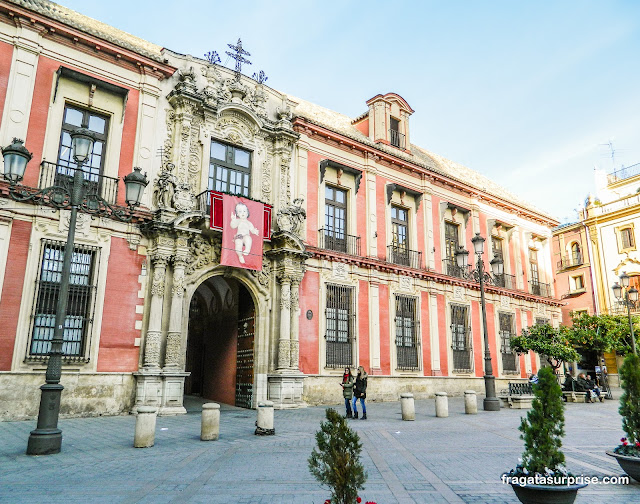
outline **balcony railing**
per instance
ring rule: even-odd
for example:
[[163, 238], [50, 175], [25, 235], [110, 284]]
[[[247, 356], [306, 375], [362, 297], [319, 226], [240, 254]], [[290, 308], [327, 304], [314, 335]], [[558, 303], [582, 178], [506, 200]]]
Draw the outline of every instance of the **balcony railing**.
[[633, 177], [640, 174], [640, 162], [635, 164], [627, 167], [623, 167], [607, 175], [607, 180], [608, 184], [612, 184], [621, 180]]
[[458, 266], [455, 258], [444, 258], [443, 261], [443, 273], [447, 275], [459, 278], [470, 279], [471, 275], [472, 266], [470, 264], [465, 268], [461, 268]]
[[470, 349], [452, 349], [453, 363], [453, 372], [470, 372], [472, 369], [472, 353]]
[[491, 278], [493, 278], [493, 284], [499, 287], [505, 288], [511, 290], [516, 290], [516, 278], [514, 275], [504, 274], [502, 275], [495, 275]]
[[539, 282], [529, 281], [529, 292], [534, 295], [550, 298], [553, 297], [552, 292], [551, 285], [547, 283], [543, 283]]
[[[112, 205], [116, 205], [118, 192], [119, 178], [110, 177], [101, 174], [96, 170], [90, 167], [83, 167], [85, 182], [85, 194], [89, 196], [94, 195], [98, 195], [108, 203]], [[71, 167], [50, 162], [42, 161], [41, 166], [39, 184], [40, 189], [56, 186], [67, 187], [70, 191], [73, 184], [73, 177], [75, 173], [75, 166]]]
[[391, 145], [399, 148], [405, 150], [405, 135], [396, 130], [390, 129], [389, 132], [389, 140]]
[[422, 253], [419, 251], [412, 250], [394, 245], [389, 245], [387, 258], [388, 262], [417, 269], [422, 267], [421, 257]]
[[360, 256], [360, 237], [346, 234], [339, 231], [323, 228], [318, 231], [319, 235], [319, 248], [341, 252], [351, 255]]
[[579, 266], [583, 264], [583, 259], [581, 253], [574, 253], [576, 254], [571, 254], [561, 257], [560, 261], [558, 261], [557, 265], [558, 269], [564, 269], [572, 267]]

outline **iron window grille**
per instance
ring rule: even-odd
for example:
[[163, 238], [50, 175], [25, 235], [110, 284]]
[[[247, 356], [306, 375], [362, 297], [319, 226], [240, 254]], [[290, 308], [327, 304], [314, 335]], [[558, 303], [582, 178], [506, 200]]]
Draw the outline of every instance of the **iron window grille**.
[[501, 344], [501, 352], [503, 372], [506, 373], [517, 373], [518, 369], [517, 364], [517, 354], [511, 349], [510, 342], [511, 339], [514, 334], [513, 323], [513, 315], [506, 313], [499, 313], [499, 332]]
[[417, 310], [417, 298], [400, 295], [395, 295], [395, 302], [396, 347], [397, 365], [397, 369], [408, 370], [415, 370], [419, 369], [419, 358], [418, 351], [420, 344], [419, 318]]
[[549, 323], [549, 319], [540, 317], [537, 317], [535, 320], [535, 325], [544, 325]]
[[326, 314], [326, 366], [335, 368], [353, 366], [354, 328], [355, 313], [353, 304], [354, 298], [354, 288], [336, 285], [327, 285]]
[[[64, 324], [62, 353], [65, 360], [88, 361], [87, 351], [89, 347], [88, 342], [92, 327], [95, 308], [95, 294], [97, 279], [99, 248], [90, 246], [76, 245], [73, 254], [70, 274], [67, 313]], [[28, 359], [39, 360], [46, 358], [50, 350], [55, 324], [56, 312], [61, 281], [62, 269], [66, 243], [49, 240], [43, 240], [41, 265], [34, 295], [34, 308], [31, 320], [31, 338], [27, 353]]]
[[343, 190], [327, 185], [325, 189], [325, 224], [323, 236], [324, 240], [324, 248], [341, 252], [347, 252], [347, 236], [346, 232], [347, 216], [347, 192]]
[[210, 150], [210, 162], [208, 178], [208, 190], [240, 195], [241, 196], [249, 197], [250, 193], [251, 157], [252, 152], [214, 141], [212, 140]]
[[57, 162], [54, 185], [63, 185], [73, 178], [77, 166], [73, 158], [72, 145], [70, 133], [79, 128], [89, 129], [95, 136], [93, 148], [86, 162], [82, 167], [87, 187], [87, 193], [100, 194], [101, 175], [103, 174], [109, 123], [109, 117], [71, 105], [65, 105]]
[[470, 337], [470, 330], [468, 318], [468, 307], [461, 305], [451, 305], [451, 328], [452, 340], [453, 372], [468, 372], [472, 370], [472, 351]]

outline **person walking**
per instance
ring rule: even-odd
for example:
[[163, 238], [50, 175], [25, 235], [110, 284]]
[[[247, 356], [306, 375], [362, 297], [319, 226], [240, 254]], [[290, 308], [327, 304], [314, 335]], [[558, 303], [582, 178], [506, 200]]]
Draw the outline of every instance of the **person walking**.
[[346, 367], [344, 372], [342, 381], [341, 385], [343, 389], [343, 395], [345, 402], [346, 414], [345, 418], [352, 418], [351, 401], [353, 397], [354, 379], [350, 368]]
[[368, 376], [363, 366], [359, 366], [357, 374], [355, 381], [354, 389], [353, 402], [353, 418], [358, 419], [357, 400], [360, 399], [362, 410], [362, 415], [361, 420], [366, 420], [367, 418], [365, 402], [366, 397], [367, 381]]

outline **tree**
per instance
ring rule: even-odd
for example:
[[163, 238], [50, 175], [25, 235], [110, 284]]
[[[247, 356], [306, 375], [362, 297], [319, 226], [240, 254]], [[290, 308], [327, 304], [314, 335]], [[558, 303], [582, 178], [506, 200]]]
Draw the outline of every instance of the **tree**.
[[[572, 312], [572, 326], [567, 328], [569, 341], [575, 346], [590, 351], [595, 351], [599, 356], [605, 352], [616, 351], [623, 354], [630, 353], [630, 329], [627, 317], [618, 315], [589, 315], [585, 313], [576, 314]], [[637, 321], [638, 320], [634, 320], [634, 328]]]
[[511, 339], [511, 348], [519, 353], [526, 353], [531, 350], [545, 357], [554, 370], [558, 369], [562, 364], [562, 362], [571, 362], [579, 359], [579, 355], [572, 345], [567, 336], [567, 330], [563, 325], [556, 329], [549, 324], [543, 324], [533, 326], [523, 330], [520, 336], [517, 336]]
[[344, 418], [333, 409], [329, 408], [326, 412], [327, 421], [321, 423], [321, 428], [315, 435], [317, 446], [313, 450], [308, 462], [311, 474], [322, 484], [328, 486], [331, 490], [331, 504], [354, 504], [358, 496], [358, 491], [364, 487], [367, 476], [360, 461], [360, 456], [362, 445], [358, 435], [349, 428]]
[[635, 449], [635, 443], [640, 440], [640, 359], [637, 355], [629, 354], [625, 359], [624, 363], [620, 369], [621, 384], [624, 391], [621, 397], [620, 402], [619, 412], [622, 417], [622, 423], [623, 429], [627, 435], [627, 439], [631, 446]]
[[525, 449], [522, 456], [522, 466], [531, 474], [539, 473], [544, 474], [547, 469], [554, 472], [564, 465], [565, 457], [561, 450], [564, 433], [564, 408], [561, 389], [551, 368], [540, 368], [538, 375], [538, 382], [533, 388], [535, 397], [532, 403], [532, 408], [521, 422], [519, 429], [522, 433], [520, 437], [525, 442]]

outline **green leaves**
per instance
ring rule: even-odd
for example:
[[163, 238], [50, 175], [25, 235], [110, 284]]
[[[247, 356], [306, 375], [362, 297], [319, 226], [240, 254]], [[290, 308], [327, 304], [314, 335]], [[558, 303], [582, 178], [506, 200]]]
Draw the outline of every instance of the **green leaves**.
[[622, 426], [631, 445], [634, 446], [636, 441], [640, 441], [640, 359], [637, 355], [631, 354], [626, 357], [620, 371], [621, 385], [624, 391], [621, 397], [620, 402], [619, 412], [622, 417]]
[[[567, 328], [569, 341], [576, 347], [595, 352], [600, 355], [605, 352], [614, 351], [624, 354], [630, 353], [630, 331], [628, 318], [624, 316], [614, 315], [589, 315], [585, 313], [578, 314], [572, 313], [572, 326]], [[635, 327], [637, 320], [634, 316], [633, 321]]]
[[317, 446], [313, 450], [308, 460], [310, 473], [322, 484], [328, 486], [331, 490], [331, 502], [337, 504], [355, 504], [358, 494], [358, 490], [362, 489], [367, 477], [363, 466], [360, 462], [360, 456], [362, 445], [357, 434], [349, 428], [344, 418], [333, 409], [329, 408], [326, 412], [327, 421], [321, 423], [320, 429], [315, 435]]
[[538, 384], [533, 386], [535, 397], [532, 403], [532, 408], [522, 420], [519, 429], [522, 433], [520, 437], [525, 443], [525, 450], [522, 456], [524, 468], [531, 473], [545, 474], [547, 470], [556, 471], [559, 467], [564, 465], [565, 457], [561, 450], [564, 433], [564, 408], [561, 389], [551, 368], [543, 367], [538, 374]]
[[546, 357], [550, 365], [555, 369], [559, 368], [562, 362], [579, 360], [579, 355], [569, 340], [567, 328], [562, 326], [556, 329], [549, 324], [543, 324], [533, 326], [523, 330], [520, 336], [513, 337], [511, 340], [511, 346], [517, 353], [525, 353], [531, 350]]

